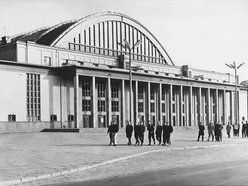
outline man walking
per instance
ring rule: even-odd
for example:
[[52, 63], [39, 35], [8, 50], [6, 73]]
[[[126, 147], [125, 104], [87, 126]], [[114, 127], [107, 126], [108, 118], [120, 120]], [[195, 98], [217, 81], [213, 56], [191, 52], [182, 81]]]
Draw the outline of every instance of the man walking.
[[132, 133], [133, 131], [133, 127], [130, 122], [130, 121], [125, 122], [127, 123], [126, 128], [126, 136], [128, 139], [128, 145], [129, 145], [133, 144], [131, 142]]
[[113, 122], [112, 121], [108, 128], [107, 134], [109, 134], [110, 142], [109, 146], [110, 145], [111, 146], [113, 142], [114, 147], [115, 146], [116, 146], [115, 138], [116, 128]]
[[135, 141], [136, 139], [135, 145], [139, 145], [140, 143], [139, 139], [140, 137], [140, 126], [141, 125], [138, 124], [134, 125], [134, 133]]
[[229, 121], [228, 124], [226, 127], [226, 133], [227, 131], [228, 138], [230, 138], [231, 126]]
[[140, 124], [141, 122], [140, 127], [140, 134], [139, 138], [142, 146], [144, 142], [144, 137], [145, 127], [143, 122], [141, 120]]
[[154, 129], [154, 125], [150, 123], [152, 122], [150, 120], [147, 126], [148, 136], [149, 141], [149, 145], [151, 145], [151, 137], [153, 139], [153, 143], [155, 144]]
[[167, 121], [165, 125], [164, 123], [162, 127], [163, 135], [163, 145], [167, 145], [165, 146], [171, 145], [171, 141], [170, 138], [172, 131], [173, 133], [173, 128], [172, 126], [168, 124], [168, 123]]
[[211, 120], [208, 125], [208, 140], [206, 141], [209, 141], [212, 136], [212, 141], [214, 141], [214, 125], [212, 121], [213, 120]]
[[162, 129], [162, 125], [161, 127], [159, 120], [157, 123], [156, 129], [156, 133], [155, 131], [156, 135], [156, 139], [158, 140], [159, 144], [158, 145], [162, 144], [161, 143], [161, 139]]
[[198, 126], [199, 128], [198, 138], [197, 141], [199, 141], [200, 137], [201, 135], [202, 137], [202, 142], [204, 139], [204, 132], [205, 128], [203, 124], [200, 122]]

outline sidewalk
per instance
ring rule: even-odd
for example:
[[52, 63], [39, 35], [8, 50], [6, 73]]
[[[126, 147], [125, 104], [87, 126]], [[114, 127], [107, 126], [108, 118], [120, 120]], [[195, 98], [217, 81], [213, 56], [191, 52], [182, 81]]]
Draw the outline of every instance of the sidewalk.
[[108, 146], [109, 142], [108, 136], [106, 133], [107, 129], [85, 129], [78, 133], [28, 133], [6, 134], [0, 134], [0, 184], [8, 181], [50, 174], [71, 170], [77, 170], [77, 168], [84, 168], [88, 166], [100, 165], [101, 163], [116, 160], [119, 158], [155, 151], [159, 151], [165, 149], [175, 148], [194, 147], [214, 145], [224, 145], [248, 143], [248, 139], [233, 139], [235, 138], [227, 139], [226, 136], [225, 131], [223, 131], [224, 137], [222, 142], [198, 142], [196, 141], [198, 130], [194, 129], [186, 129], [174, 128], [174, 131], [172, 135], [172, 146], [168, 147], [156, 145], [148, 146], [147, 131], [145, 135], [145, 142], [143, 146], [128, 146], [125, 134], [124, 129], [121, 129], [117, 137], [118, 146]]

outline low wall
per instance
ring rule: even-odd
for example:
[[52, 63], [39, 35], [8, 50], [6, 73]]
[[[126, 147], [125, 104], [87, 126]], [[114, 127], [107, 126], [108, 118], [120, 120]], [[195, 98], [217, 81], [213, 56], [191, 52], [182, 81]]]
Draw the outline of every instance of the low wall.
[[39, 132], [44, 129], [47, 128], [53, 128], [51, 129], [60, 128], [73, 128], [74, 124], [73, 123], [65, 122], [61, 125], [61, 122], [0, 122], [0, 133], [7, 133], [24, 132]]

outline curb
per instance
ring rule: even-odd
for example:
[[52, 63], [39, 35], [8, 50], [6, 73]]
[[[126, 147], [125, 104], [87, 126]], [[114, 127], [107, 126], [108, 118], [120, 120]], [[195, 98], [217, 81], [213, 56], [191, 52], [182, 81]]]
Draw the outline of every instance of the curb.
[[6, 186], [18, 184], [31, 182], [40, 180], [50, 178], [61, 176], [73, 173], [81, 172], [87, 170], [99, 167], [105, 165], [120, 161], [129, 159], [140, 156], [153, 153], [166, 151], [179, 150], [201, 149], [204, 148], [211, 148], [220, 147], [231, 146], [240, 145], [238, 144], [221, 144], [217, 145], [207, 145], [188, 147], [181, 147], [166, 149], [161, 149], [149, 151], [144, 152], [132, 155], [126, 156], [103, 162], [92, 165], [70, 169], [54, 173], [46, 174], [32, 177], [28, 177], [10, 181], [0, 182], [0, 186]]

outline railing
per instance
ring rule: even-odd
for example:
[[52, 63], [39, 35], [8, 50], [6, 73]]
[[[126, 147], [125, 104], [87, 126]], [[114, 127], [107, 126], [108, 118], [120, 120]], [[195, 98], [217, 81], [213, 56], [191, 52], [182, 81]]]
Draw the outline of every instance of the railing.
[[[123, 51], [112, 49], [110, 49], [99, 47], [89, 45], [85, 45], [74, 43], [69, 43], [69, 49], [72, 50], [85, 52], [90, 53], [98, 54], [108, 56], [109, 56], [117, 57], [125, 52], [127, 56], [129, 54], [127, 51]], [[155, 57], [153, 56], [149, 56], [141, 54], [132, 54], [132, 60], [135, 60], [149, 62], [163, 64], [167, 64], [167, 63], [164, 58]]]

